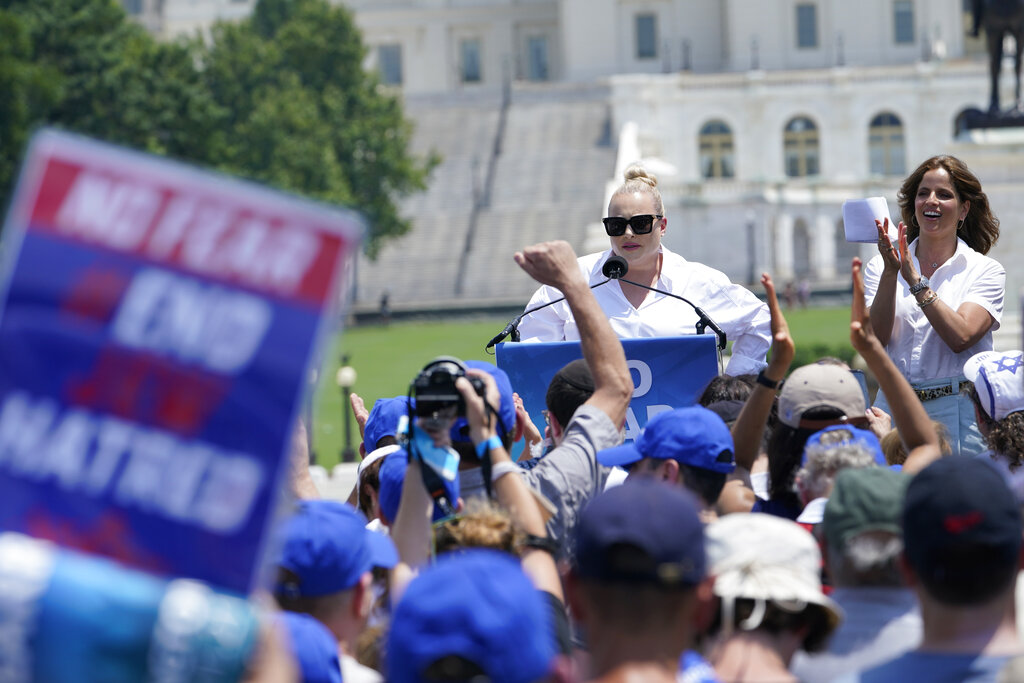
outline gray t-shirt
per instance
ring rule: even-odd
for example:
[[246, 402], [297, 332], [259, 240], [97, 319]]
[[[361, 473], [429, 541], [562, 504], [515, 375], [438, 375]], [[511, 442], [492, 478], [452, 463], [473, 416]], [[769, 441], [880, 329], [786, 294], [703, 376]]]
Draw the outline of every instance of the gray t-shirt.
[[619, 445], [623, 441], [620, 431], [602, 410], [585, 404], [578, 408], [565, 431], [561, 443], [547, 455], [532, 469], [523, 473], [526, 483], [547, 498], [556, 507], [556, 513], [547, 524], [548, 536], [561, 545], [560, 557], [572, 557], [572, 536], [580, 511], [590, 498], [603, 490], [609, 470], [596, 461], [596, 452]]

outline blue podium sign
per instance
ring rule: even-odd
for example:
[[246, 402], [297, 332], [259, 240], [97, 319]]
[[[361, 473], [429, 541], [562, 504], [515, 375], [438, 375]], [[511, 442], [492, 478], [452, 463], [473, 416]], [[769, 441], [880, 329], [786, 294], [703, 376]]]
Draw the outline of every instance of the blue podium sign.
[[338, 296], [343, 267], [358, 247], [363, 229], [360, 218], [257, 186], [74, 136], [44, 130], [31, 144], [4, 231], [6, 264], [0, 298], [0, 530], [18, 531], [162, 575], [195, 578], [232, 591], [245, 592], [255, 588], [271, 522], [288, 468], [288, 451], [308, 364]]
[[[622, 343], [634, 385], [634, 390], [626, 418], [626, 441], [634, 440], [650, 418], [663, 411], [694, 404], [709, 381], [718, 374], [716, 339], [713, 335], [692, 335], [683, 337], [623, 339]], [[549, 343], [503, 343], [496, 346], [497, 365], [509, 375], [512, 386], [520, 395], [535, 424], [544, 425], [545, 394], [551, 379], [562, 366], [583, 356], [579, 342], [553, 342]]]

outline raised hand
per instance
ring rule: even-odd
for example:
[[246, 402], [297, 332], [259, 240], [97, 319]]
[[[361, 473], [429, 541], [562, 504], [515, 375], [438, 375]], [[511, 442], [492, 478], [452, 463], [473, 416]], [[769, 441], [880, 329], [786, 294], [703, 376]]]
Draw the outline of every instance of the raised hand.
[[906, 226], [901, 222], [899, 226], [899, 243], [900, 273], [905, 281], [910, 285], [916, 284], [921, 278], [915, 267], [909, 251], [907, 230]]
[[[875, 220], [878, 233], [878, 249], [884, 264], [884, 270], [890, 273], [894, 273], [900, 270], [901, 266], [901, 257], [900, 252], [888, 237], [889, 224], [889, 220], [887, 216], [884, 221]], [[899, 225], [899, 230], [905, 232], [905, 225], [901, 221]]]
[[553, 241], [541, 243], [526, 247], [513, 256], [518, 265], [539, 283], [555, 287], [560, 290], [564, 289], [566, 285], [575, 281], [585, 284], [575, 253], [569, 243], [564, 241]]
[[862, 273], [862, 261], [858, 258], [853, 258], [851, 267], [853, 282], [853, 300], [851, 308], [850, 339], [854, 349], [863, 356], [870, 352], [885, 353], [884, 347], [874, 333], [871, 324], [868, 310], [865, 304], [864, 285]]
[[780, 306], [774, 284], [769, 274], [763, 273], [761, 282], [765, 289], [767, 297], [767, 303], [771, 318], [771, 331], [772, 335], [771, 358], [768, 365], [767, 373], [772, 380], [779, 380], [784, 378], [791, 364], [795, 354], [795, 345], [789, 330], [787, 322]]

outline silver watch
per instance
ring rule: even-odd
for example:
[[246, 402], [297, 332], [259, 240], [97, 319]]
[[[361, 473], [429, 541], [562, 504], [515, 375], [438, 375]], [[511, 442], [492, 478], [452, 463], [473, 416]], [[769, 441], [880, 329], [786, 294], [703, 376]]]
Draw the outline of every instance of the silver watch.
[[926, 277], [922, 276], [918, 283], [910, 286], [910, 293], [914, 295], [930, 287], [930, 280]]

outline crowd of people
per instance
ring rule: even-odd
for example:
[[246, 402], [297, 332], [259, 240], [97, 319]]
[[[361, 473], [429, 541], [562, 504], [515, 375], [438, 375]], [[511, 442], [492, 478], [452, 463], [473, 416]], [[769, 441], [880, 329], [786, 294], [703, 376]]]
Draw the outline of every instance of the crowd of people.
[[[543, 429], [534, 425], [505, 372], [491, 364], [442, 358], [427, 366], [409, 396], [377, 399], [368, 411], [358, 395], [351, 401], [363, 435], [358, 481], [348, 503], [319, 500], [303, 466], [293, 468], [297, 506], [285, 527], [273, 596], [287, 617], [304, 679], [312, 681], [838, 681], [1024, 681], [1024, 649], [1016, 623], [1015, 595], [1024, 531], [1024, 360], [1020, 351], [993, 351], [991, 333], [1001, 317], [1003, 270], [985, 254], [999, 234], [979, 183], [958, 160], [938, 156], [913, 172], [899, 193], [903, 217], [895, 244], [880, 222], [878, 254], [867, 266], [853, 259], [849, 340], [879, 385], [873, 407], [849, 366], [831, 357], [793, 370], [795, 346], [770, 275], [762, 278], [767, 304], [706, 266], [687, 262], [659, 244], [667, 223], [654, 178], [634, 166], [609, 206], [610, 251], [578, 259], [565, 241], [532, 245], [515, 254], [516, 263], [542, 286], [531, 303], [566, 299], [523, 321], [524, 341], [579, 339], [582, 357], [560, 369], [549, 381]], [[634, 442], [623, 444], [623, 424], [634, 387], [619, 337], [682, 333], [671, 297], [623, 282], [592, 289], [611, 253], [627, 258], [635, 282], [708, 300], [736, 345], [727, 373], [712, 380], [697, 404], [656, 414]], [[510, 454], [519, 440], [539, 443], [516, 462]]]

